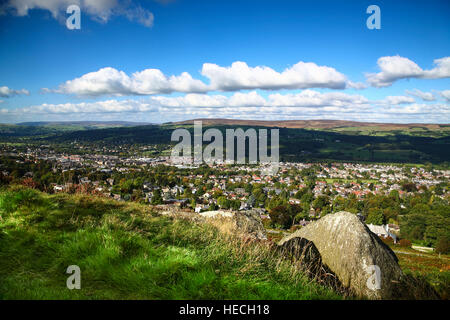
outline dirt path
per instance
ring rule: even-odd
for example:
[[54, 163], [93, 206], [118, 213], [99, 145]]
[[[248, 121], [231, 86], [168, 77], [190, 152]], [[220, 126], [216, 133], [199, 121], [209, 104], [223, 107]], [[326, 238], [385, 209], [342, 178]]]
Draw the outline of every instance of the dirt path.
[[422, 256], [422, 257], [433, 258], [437, 258], [449, 260], [450, 258], [443, 256], [439, 257], [438, 255], [433, 255], [417, 253], [413, 252], [408, 252], [404, 251], [392, 250], [396, 253], [411, 255]]

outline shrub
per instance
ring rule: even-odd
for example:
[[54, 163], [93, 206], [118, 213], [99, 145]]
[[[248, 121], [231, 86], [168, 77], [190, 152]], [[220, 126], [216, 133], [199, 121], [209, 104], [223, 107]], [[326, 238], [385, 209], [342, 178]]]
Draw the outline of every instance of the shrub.
[[435, 250], [438, 254], [439, 253], [445, 254], [450, 252], [450, 239], [447, 237], [443, 237], [439, 238], [436, 244]]
[[293, 218], [290, 214], [289, 209], [288, 207], [284, 205], [279, 205], [281, 206], [274, 207], [269, 213], [269, 215], [271, 219], [273, 225], [279, 225], [284, 228], [287, 229], [291, 227]]
[[262, 218], [261, 220], [264, 227], [266, 228], [270, 228], [271, 226], [271, 220], [267, 218]]
[[412, 245], [411, 241], [406, 239], [402, 239], [399, 241], [399, 245], [402, 247], [411, 247]]
[[393, 238], [389, 237], [385, 238], [381, 238], [381, 239], [384, 243], [388, 245], [392, 245], [394, 242]]

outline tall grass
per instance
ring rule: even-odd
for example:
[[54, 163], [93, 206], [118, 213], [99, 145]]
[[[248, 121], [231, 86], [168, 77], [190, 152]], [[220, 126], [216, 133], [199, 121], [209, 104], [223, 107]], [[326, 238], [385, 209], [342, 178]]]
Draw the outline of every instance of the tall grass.
[[[249, 241], [227, 231], [225, 223], [217, 225], [158, 215], [147, 206], [131, 203], [122, 203], [90, 196], [60, 194], [49, 195], [21, 187], [12, 187], [0, 193], [0, 299], [337, 299], [342, 298], [337, 293], [310, 280], [294, 265], [281, 257], [264, 242]], [[78, 265], [81, 270], [81, 290], [66, 289], [66, 268], [70, 265]]]

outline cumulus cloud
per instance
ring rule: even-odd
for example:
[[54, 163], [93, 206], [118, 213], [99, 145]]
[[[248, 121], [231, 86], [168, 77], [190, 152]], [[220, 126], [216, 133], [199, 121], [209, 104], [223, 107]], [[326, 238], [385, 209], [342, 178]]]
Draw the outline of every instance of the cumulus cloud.
[[436, 99], [433, 93], [429, 92], [424, 92], [417, 89], [413, 89], [415, 90], [406, 90], [405, 92], [410, 95], [417, 97], [425, 101], [432, 101], [436, 100]]
[[187, 72], [183, 72], [180, 76], [165, 76], [159, 69], [148, 69], [134, 73], [130, 77], [124, 72], [110, 67], [106, 67], [94, 72], [90, 72], [78, 78], [67, 81], [59, 86], [59, 88], [54, 92], [79, 95], [80, 96], [90, 96], [113, 95], [119, 96], [126, 95], [147, 95], [160, 93], [183, 92], [207, 92], [207, 87], [202, 81], [193, 79]]
[[18, 16], [26, 16], [30, 10], [37, 9], [48, 10], [54, 18], [61, 21], [65, 20], [66, 16], [66, 10], [68, 6], [74, 4], [79, 6], [83, 14], [85, 13], [98, 22], [105, 23], [109, 21], [112, 16], [125, 16], [128, 20], [137, 22], [147, 27], [153, 26], [154, 16], [150, 11], [131, 1], [107, 0], [9, 0], [0, 5], [0, 12], [6, 13], [10, 12]]
[[18, 90], [14, 90], [9, 88], [6, 86], [1, 86], [0, 89], [0, 97], [7, 98], [18, 95], [29, 95], [29, 91], [25, 89]]
[[367, 82], [374, 87], [384, 87], [391, 86], [396, 81], [402, 79], [416, 78], [425, 79], [437, 79], [450, 77], [450, 57], [446, 57], [434, 60], [435, 68], [428, 70], [424, 70], [421, 68], [414, 62], [407, 58], [404, 57], [398, 56], [388, 56], [379, 58], [377, 63], [382, 72], [376, 73], [370, 73], [366, 74]]
[[[209, 84], [194, 78], [188, 73], [184, 72], [177, 76], [173, 75], [168, 76], [158, 69], [147, 69], [128, 75], [124, 72], [111, 67], [104, 68], [85, 74], [78, 78], [67, 81], [59, 86], [54, 92], [84, 96], [90, 96], [113, 95], [117, 96], [128, 95], [148, 95], [177, 92], [190, 93], [204, 93], [210, 91], [234, 91], [254, 89], [270, 90], [287, 89], [321, 88], [340, 89], [349, 88], [360, 89], [365, 88], [364, 84], [351, 82], [341, 73], [330, 67], [317, 65], [313, 63], [300, 62], [280, 73], [266, 66], [249, 67], [245, 62], [234, 62], [230, 67], [222, 67], [215, 64], [204, 63], [200, 74], [209, 79]], [[44, 88], [44, 92], [52, 90]]]
[[238, 61], [227, 67], [223, 67], [210, 63], [205, 63], [201, 71], [202, 75], [209, 78], [212, 90], [231, 91], [246, 89], [264, 89], [268, 90], [287, 89], [321, 88], [344, 89], [347, 84], [347, 80], [346, 76], [330, 67], [324, 66], [319, 66], [311, 62], [299, 62], [293, 66], [281, 72], [278, 72], [269, 67], [263, 66], [250, 67], [244, 62]]

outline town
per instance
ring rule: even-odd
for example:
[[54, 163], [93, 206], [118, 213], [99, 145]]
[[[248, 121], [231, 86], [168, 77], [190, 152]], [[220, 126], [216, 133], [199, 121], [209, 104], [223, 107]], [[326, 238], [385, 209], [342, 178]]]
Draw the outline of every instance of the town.
[[[258, 213], [269, 230], [294, 230], [327, 214], [343, 210], [355, 213], [379, 236], [392, 238], [396, 243], [399, 235], [421, 241], [425, 245], [436, 245], [440, 232], [430, 231], [427, 224], [420, 226], [421, 230], [417, 230], [417, 216], [405, 214], [413, 212], [420, 216], [430, 212], [448, 210], [450, 170], [435, 169], [430, 165], [415, 166], [411, 165], [337, 162], [315, 163], [294, 163], [280, 162], [277, 174], [273, 175], [265, 174], [265, 165], [251, 164], [216, 164], [188, 165], [176, 163], [168, 156], [143, 156], [150, 150], [156, 150], [157, 146], [147, 146], [127, 151], [125, 146], [98, 148], [94, 154], [87, 152], [87, 147], [75, 141], [71, 146], [73, 153], [59, 153], [49, 145], [19, 147], [3, 144], [0, 181], [5, 185], [15, 181], [52, 193], [64, 192], [71, 193], [87, 193], [122, 201], [135, 201], [155, 206], [160, 210], [177, 210], [199, 214], [206, 212], [243, 211], [252, 210]], [[433, 216], [432, 225], [443, 223]]]

